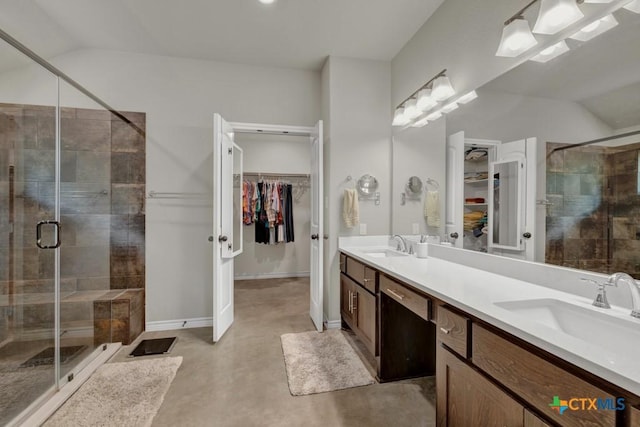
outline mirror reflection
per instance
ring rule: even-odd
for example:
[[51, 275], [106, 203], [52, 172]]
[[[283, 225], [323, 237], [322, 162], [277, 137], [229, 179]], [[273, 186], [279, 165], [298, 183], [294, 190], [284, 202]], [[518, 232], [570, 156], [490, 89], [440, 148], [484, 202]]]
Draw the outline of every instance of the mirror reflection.
[[[640, 30], [640, 15], [624, 9], [614, 12], [618, 26], [588, 41], [566, 39], [569, 51], [545, 63], [528, 61], [497, 78], [477, 90], [477, 99], [445, 116], [447, 136], [439, 142], [446, 146], [446, 138], [463, 131], [466, 138], [497, 140], [503, 144], [511, 141], [535, 139], [537, 143], [527, 154], [527, 173], [523, 209], [529, 216], [523, 226], [523, 231], [531, 233], [531, 238], [524, 240], [522, 253], [515, 251], [492, 251], [499, 254], [604, 273], [624, 271], [640, 279], [640, 200], [639, 195], [640, 113], [640, 50], [637, 43]], [[396, 158], [407, 150], [401, 144], [403, 137], [394, 136], [394, 183], [404, 160]], [[423, 162], [432, 160], [431, 150], [425, 147], [420, 155]], [[432, 125], [440, 126], [441, 119], [415, 131], [430, 134]], [[393, 232], [409, 232], [393, 221]], [[442, 226], [438, 231], [444, 238], [451, 234]], [[505, 222], [496, 221], [499, 234]]]

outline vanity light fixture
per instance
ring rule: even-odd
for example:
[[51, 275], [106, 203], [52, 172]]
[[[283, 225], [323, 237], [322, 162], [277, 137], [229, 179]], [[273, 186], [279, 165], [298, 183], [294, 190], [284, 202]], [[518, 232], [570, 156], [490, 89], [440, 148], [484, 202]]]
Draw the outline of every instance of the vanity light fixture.
[[433, 121], [438, 119], [442, 117], [442, 112], [439, 110], [438, 110], [426, 116], [426, 119], [429, 121]]
[[404, 114], [405, 110], [403, 107], [398, 107], [395, 111], [393, 120], [392, 125], [393, 126], [403, 126], [407, 125], [410, 121]]
[[474, 90], [457, 99], [456, 102], [460, 104], [466, 104], [472, 101], [478, 97], [478, 96], [475, 90]]
[[435, 79], [433, 83], [432, 94], [433, 99], [439, 102], [447, 99], [454, 95], [455, 91], [450, 82], [449, 78], [443, 74]]
[[578, 7], [576, 0], [540, 0], [541, 2], [537, 20], [532, 32], [539, 34], [553, 35], [566, 28], [584, 17], [584, 15]]
[[537, 55], [531, 58], [531, 60], [536, 62], [545, 63], [569, 51], [570, 50], [568, 46], [564, 40], [544, 49]]
[[418, 101], [414, 98], [410, 98], [412, 99], [407, 100], [404, 105], [404, 115], [408, 120], [412, 120], [416, 118], [421, 115], [422, 111], [418, 109], [417, 102]]
[[428, 120], [426, 117], [417, 121], [411, 125], [411, 127], [418, 128], [424, 127], [428, 122]]
[[633, 12], [636, 13], [640, 14], [640, 0], [632, 0], [632, 1], [626, 4], [623, 8]]
[[455, 110], [460, 106], [455, 101], [446, 105], [441, 108], [441, 112], [446, 114], [451, 112]]
[[580, 30], [569, 37], [573, 39], [585, 42], [617, 26], [618, 22], [613, 15], [610, 14], [587, 25]]
[[[395, 111], [392, 126], [406, 126], [423, 114], [436, 107], [439, 101], [445, 100], [452, 96], [455, 92], [449, 80], [446, 76], [446, 69], [444, 69], [424, 84], [407, 98], [399, 104]], [[431, 119], [426, 120], [431, 122]]]
[[505, 22], [500, 43], [495, 56], [508, 57], [515, 57], [521, 54], [537, 44], [537, 41], [531, 32], [528, 21], [524, 19], [521, 15], [518, 15]]
[[435, 101], [431, 95], [432, 89], [426, 88], [418, 91], [417, 102], [417, 106], [420, 111], [424, 112], [428, 111], [437, 105], [437, 101]]

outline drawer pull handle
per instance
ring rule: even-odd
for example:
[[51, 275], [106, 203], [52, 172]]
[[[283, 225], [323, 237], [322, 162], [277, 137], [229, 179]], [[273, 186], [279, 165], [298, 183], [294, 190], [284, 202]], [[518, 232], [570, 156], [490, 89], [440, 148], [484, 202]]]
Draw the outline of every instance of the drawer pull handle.
[[401, 300], [402, 300], [406, 297], [405, 296], [389, 288], [385, 289], [392, 295]]
[[442, 327], [441, 326], [440, 331], [443, 332], [444, 334], [448, 334], [452, 331], [450, 329], [446, 329]]

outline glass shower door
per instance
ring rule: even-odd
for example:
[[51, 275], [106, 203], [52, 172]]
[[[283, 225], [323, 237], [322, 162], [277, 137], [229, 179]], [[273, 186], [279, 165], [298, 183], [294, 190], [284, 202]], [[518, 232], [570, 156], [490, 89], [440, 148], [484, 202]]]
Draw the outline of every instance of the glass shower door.
[[[56, 347], [56, 249], [42, 249], [47, 246], [54, 246], [57, 239], [55, 225], [42, 222], [56, 219], [56, 130], [57, 78], [1, 41], [0, 50], [0, 321], [0, 425], [6, 424], [44, 396], [55, 391], [56, 379], [55, 351]], [[27, 79], [32, 85], [22, 85]], [[38, 223], [40, 234], [38, 242]]]

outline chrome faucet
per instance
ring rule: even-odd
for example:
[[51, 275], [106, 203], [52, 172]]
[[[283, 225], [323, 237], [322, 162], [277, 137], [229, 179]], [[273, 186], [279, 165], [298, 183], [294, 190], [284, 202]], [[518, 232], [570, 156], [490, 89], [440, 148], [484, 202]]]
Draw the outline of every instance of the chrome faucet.
[[617, 286], [618, 282], [621, 280], [627, 283], [631, 292], [632, 304], [632, 309], [631, 316], [636, 318], [640, 318], [640, 287], [635, 279], [629, 275], [620, 271], [609, 276], [606, 284], [609, 285]]
[[397, 235], [393, 235], [391, 239], [393, 239], [397, 238], [398, 240], [398, 244], [396, 248], [398, 250], [403, 252], [407, 252], [407, 243], [405, 239], [405, 238], [400, 235], [396, 234]]

